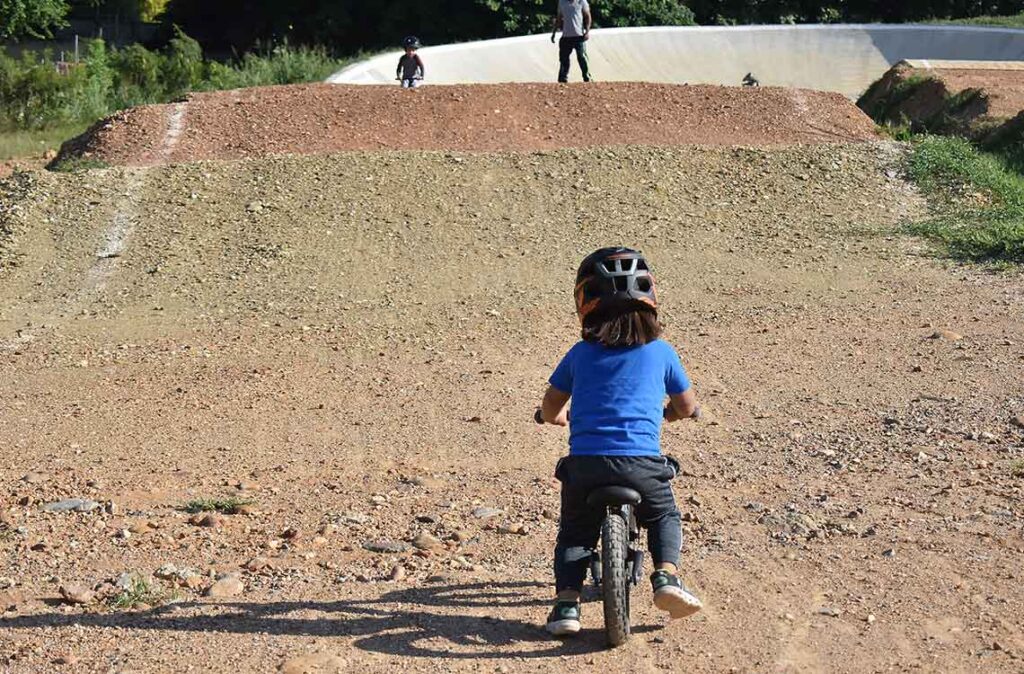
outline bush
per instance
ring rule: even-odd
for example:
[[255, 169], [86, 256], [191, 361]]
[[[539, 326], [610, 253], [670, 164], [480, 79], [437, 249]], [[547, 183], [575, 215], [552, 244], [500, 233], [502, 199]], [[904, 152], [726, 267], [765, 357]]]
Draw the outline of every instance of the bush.
[[175, 27], [175, 37], [170, 40], [166, 57], [163, 62], [161, 73], [167, 98], [175, 99], [196, 88], [201, 83], [204, 66], [201, 47], [198, 42], [184, 34], [179, 28]]
[[150, 51], [141, 45], [135, 44], [129, 46], [112, 56], [111, 62], [115, 72], [114, 85], [114, 99], [117, 107], [126, 107], [164, 98], [164, 88], [161, 73], [162, 60], [160, 55]]
[[37, 131], [62, 127], [83, 127], [118, 109], [139, 104], [160, 103], [178, 99], [190, 91], [320, 81], [343, 66], [345, 62], [331, 57], [325, 50], [316, 48], [291, 48], [286, 43], [262, 55], [251, 53], [232, 64], [204, 60], [199, 44], [179, 30], [163, 52], [151, 51], [140, 45], [132, 45], [119, 50], [111, 49], [100, 39], [87, 43], [85, 60], [67, 70], [59, 70], [50, 53], [25, 51], [19, 60], [0, 52], [0, 131]]

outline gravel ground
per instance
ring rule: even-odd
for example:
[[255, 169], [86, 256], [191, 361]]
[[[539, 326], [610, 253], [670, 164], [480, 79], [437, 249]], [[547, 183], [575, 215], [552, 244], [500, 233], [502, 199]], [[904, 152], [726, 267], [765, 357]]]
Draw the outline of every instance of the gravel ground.
[[[0, 499], [0, 662], [5, 671], [440, 671], [979, 671], [1021, 672], [1024, 414], [1022, 279], [942, 266], [894, 229], [924, 207], [897, 172], [898, 145], [868, 144], [788, 148], [599, 148], [515, 154], [379, 152], [107, 170], [20, 178], [0, 204]], [[543, 635], [558, 497], [552, 466], [565, 449], [565, 434], [529, 420], [551, 368], [576, 337], [569, 285], [582, 254], [612, 241], [644, 249], [657, 275], [669, 340], [680, 349], [709, 415], [665, 430], [664, 446], [686, 469], [674, 486], [686, 520], [684, 575], [708, 606], [693, 619], [666, 624], [641, 586], [634, 597], [635, 637], [622, 649], [604, 650], [599, 603], [584, 605], [585, 633], [562, 644]], [[180, 506], [214, 496], [251, 501], [236, 514], [194, 519]], [[48, 512], [43, 507], [72, 497], [83, 512]], [[130, 593], [129, 573], [138, 575], [155, 591]]]
[[[191, 95], [185, 103], [139, 107], [118, 113], [62, 148], [61, 159], [83, 156], [119, 165], [147, 165], [198, 160], [256, 157], [278, 154], [314, 154], [345, 150], [383, 150], [387, 149], [513, 151], [632, 144], [671, 146], [691, 144], [772, 146], [799, 143], [815, 144], [876, 140], [875, 124], [840, 94], [792, 89], [670, 85], [643, 83], [599, 83], [583, 85], [531, 84], [428, 86], [412, 91], [394, 87], [315, 84], [258, 88]], [[181, 134], [168, 143], [167, 130], [178, 126]]]

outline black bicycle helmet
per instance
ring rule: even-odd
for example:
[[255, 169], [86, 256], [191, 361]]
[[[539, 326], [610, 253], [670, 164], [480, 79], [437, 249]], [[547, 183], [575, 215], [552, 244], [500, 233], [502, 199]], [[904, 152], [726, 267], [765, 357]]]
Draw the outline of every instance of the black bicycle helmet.
[[418, 37], [410, 35], [404, 38], [402, 42], [404, 48], [420, 49], [421, 43]]
[[576, 309], [581, 323], [594, 312], [604, 315], [643, 306], [657, 314], [657, 307], [654, 278], [643, 255], [638, 251], [623, 247], [606, 247], [593, 252], [584, 259], [577, 272], [575, 290]]

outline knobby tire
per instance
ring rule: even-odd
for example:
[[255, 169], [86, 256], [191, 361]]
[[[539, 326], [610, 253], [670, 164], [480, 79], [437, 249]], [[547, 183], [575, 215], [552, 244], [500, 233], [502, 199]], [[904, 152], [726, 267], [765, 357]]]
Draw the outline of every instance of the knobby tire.
[[624, 644], [630, 635], [629, 599], [629, 582], [627, 562], [629, 552], [627, 526], [623, 518], [617, 514], [607, 514], [601, 530], [602, 550], [602, 580], [604, 613], [606, 632], [609, 645], [615, 647]]

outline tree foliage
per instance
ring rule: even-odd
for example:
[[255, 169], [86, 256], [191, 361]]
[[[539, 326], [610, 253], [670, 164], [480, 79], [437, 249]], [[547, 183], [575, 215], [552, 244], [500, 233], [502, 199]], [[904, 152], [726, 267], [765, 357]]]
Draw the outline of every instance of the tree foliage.
[[65, 0], [0, 0], [0, 39], [47, 38], [52, 36], [52, 29], [64, 26], [64, 20], [69, 8]]
[[[178, 25], [209, 49], [245, 51], [257, 44], [276, 44], [286, 39], [294, 44], [321, 44], [335, 52], [349, 54], [396, 45], [405, 34], [417, 34], [426, 44], [433, 44], [546, 32], [557, 7], [557, 0], [293, 0], [170, 0], [165, 17], [168, 22]], [[1024, 0], [763, 0], [590, 0], [594, 21], [597, 27], [622, 26], [704, 24], [783, 23], [896, 22], [1024, 12]]]
[[179, 32], [161, 51], [152, 51], [138, 44], [119, 49], [106, 45], [102, 39], [89, 40], [85, 46], [83, 63], [69, 69], [56, 67], [52, 52], [25, 50], [19, 58], [13, 58], [0, 51], [0, 131], [45, 129], [90, 123], [114, 110], [134, 105], [173, 101], [190, 91], [320, 81], [345, 65], [346, 61], [333, 58], [322, 49], [281, 46], [264, 55], [250, 53], [235, 61], [226, 63], [205, 59], [197, 42]]
[[[295, 44], [320, 44], [340, 53], [354, 53], [364, 50], [396, 46], [404, 35], [415, 34], [428, 44], [529, 34], [548, 31], [557, 8], [557, 0], [378, 0], [372, 3], [361, 0], [290, 0], [286, 1], [260, 0], [171, 0], [165, 17], [167, 21], [181, 27], [207, 47], [244, 51], [259, 43], [276, 43], [286, 39]], [[694, 15], [684, 4], [673, 0], [594, 0], [591, 5], [595, 26], [690, 24]]]
[[689, 0], [685, 3], [692, 9], [698, 22], [704, 24], [733, 24], [795, 22], [802, 23], [865, 22], [897, 22], [916, 21], [937, 18], [962, 18], [993, 14], [1012, 14], [1024, 11], [1024, 0], [904, 0], [900, 2], [889, 0]]

